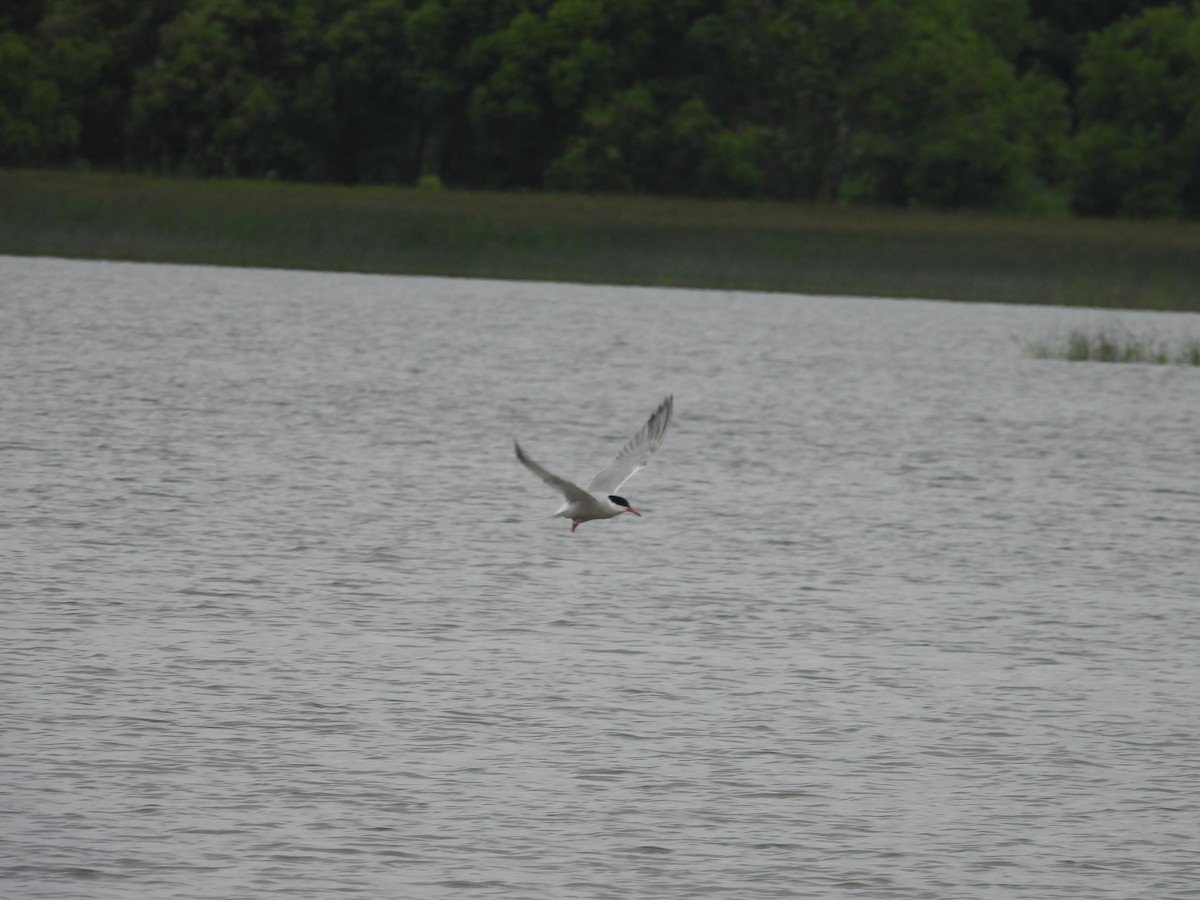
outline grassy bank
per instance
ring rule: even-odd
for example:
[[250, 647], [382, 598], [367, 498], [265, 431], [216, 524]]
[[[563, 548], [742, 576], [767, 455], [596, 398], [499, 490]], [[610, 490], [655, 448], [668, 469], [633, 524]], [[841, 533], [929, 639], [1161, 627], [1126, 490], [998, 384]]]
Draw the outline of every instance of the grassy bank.
[[1200, 310], [1200, 225], [1031, 219], [683, 199], [475, 193], [281, 184], [268, 182], [176, 180], [98, 174], [0, 170], [0, 253], [9, 254], [376, 272], [957, 299], [961, 300]]

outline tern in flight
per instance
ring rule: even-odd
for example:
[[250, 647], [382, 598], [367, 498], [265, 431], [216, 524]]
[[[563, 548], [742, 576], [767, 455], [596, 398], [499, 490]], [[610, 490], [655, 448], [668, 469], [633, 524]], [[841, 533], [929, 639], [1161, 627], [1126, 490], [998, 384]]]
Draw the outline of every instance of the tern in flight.
[[598, 519], [612, 518], [624, 513], [641, 516], [617, 491], [628, 479], [647, 464], [651, 456], [661, 444], [671, 420], [673, 408], [673, 396], [667, 396], [636, 435], [627, 442], [610, 465], [592, 479], [585, 490], [571, 482], [550, 472], [528, 457], [519, 444], [514, 441], [516, 455], [519, 461], [547, 484], [563, 494], [566, 502], [550, 517], [571, 518], [573, 533], [580, 523]]

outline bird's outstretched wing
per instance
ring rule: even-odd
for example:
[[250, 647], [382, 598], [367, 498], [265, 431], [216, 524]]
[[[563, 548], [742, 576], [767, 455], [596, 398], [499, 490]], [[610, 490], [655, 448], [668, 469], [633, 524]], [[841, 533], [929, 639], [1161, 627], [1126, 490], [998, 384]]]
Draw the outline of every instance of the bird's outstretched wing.
[[660, 446], [670, 423], [673, 410], [673, 395], [669, 395], [662, 402], [639, 432], [627, 442], [611, 464], [594, 478], [588, 486], [588, 490], [596, 494], [612, 495], [634, 474], [648, 463], [650, 457]]
[[514, 441], [514, 445], [517, 458], [522, 464], [547, 484], [557, 490], [569, 501], [577, 501], [594, 504], [595, 500], [590, 494], [571, 482], [553, 474], [528, 457], [518, 443]]

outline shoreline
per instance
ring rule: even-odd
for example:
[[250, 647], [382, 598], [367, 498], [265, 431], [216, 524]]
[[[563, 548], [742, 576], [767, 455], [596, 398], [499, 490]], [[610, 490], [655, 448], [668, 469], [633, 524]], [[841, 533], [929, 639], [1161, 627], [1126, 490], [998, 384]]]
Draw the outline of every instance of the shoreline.
[[299, 184], [267, 181], [204, 180], [36, 170], [0, 170], [0, 254], [349, 272], [714, 289], [1200, 312], [1200, 223], [1062, 219], [657, 197], [476, 192]]

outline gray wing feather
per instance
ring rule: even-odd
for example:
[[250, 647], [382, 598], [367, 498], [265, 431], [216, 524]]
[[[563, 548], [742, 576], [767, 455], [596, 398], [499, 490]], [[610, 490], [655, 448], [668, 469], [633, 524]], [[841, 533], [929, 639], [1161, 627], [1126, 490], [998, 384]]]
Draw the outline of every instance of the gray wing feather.
[[615, 492], [634, 474], [647, 464], [650, 457], [660, 446], [670, 423], [673, 410], [673, 395], [669, 395], [662, 402], [643, 427], [622, 449], [611, 464], [594, 478], [588, 486], [588, 490], [594, 493], [607, 495]]
[[579, 501], [587, 503], [595, 503], [594, 498], [588, 493], [571, 482], [553, 474], [528, 457], [518, 443], [514, 441], [515, 452], [519, 461], [548, 485], [560, 492], [569, 501]]

